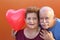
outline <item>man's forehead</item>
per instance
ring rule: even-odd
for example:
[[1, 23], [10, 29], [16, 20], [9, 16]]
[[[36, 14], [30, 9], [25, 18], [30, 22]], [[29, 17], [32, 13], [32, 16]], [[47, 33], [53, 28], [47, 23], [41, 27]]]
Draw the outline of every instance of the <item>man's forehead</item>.
[[46, 6], [41, 8], [39, 13], [41, 14], [45, 14], [43, 15], [47, 14], [47, 13], [52, 15], [53, 16], [54, 16], [54, 12], [52, 8]]
[[53, 12], [53, 9], [51, 7], [45, 6], [41, 8], [40, 11], [43, 10], [43, 11], [46, 10], [52, 10]]
[[42, 14], [43, 15], [47, 14], [45, 15], [49, 15], [54, 14], [50, 11], [43, 11], [45, 12], [41, 12], [40, 15]]
[[51, 15], [47, 13], [43, 14], [40, 14], [40, 17], [50, 17]]
[[50, 11], [46, 11], [42, 13], [40, 13], [40, 17], [52, 17], [53, 16]]

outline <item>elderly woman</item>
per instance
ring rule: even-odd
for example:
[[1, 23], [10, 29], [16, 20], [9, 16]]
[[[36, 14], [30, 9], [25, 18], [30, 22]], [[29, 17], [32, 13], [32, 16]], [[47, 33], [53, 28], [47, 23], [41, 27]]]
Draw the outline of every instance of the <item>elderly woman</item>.
[[31, 8], [27, 8], [25, 17], [26, 27], [22, 30], [19, 31], [15, 34], [16, 40], [43, 40], [40, 36], [40, 30], [41, 30], [39, 26], [39, 15], [38, 11], [39, 13], [38, 8], [34, 7], [29, 7]]

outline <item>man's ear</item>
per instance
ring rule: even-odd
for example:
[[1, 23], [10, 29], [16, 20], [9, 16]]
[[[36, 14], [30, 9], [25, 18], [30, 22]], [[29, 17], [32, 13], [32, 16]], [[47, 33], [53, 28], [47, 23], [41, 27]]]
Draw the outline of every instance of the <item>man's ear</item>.
[[56, 20], [56, 16], [54, 14], [54, 20]]

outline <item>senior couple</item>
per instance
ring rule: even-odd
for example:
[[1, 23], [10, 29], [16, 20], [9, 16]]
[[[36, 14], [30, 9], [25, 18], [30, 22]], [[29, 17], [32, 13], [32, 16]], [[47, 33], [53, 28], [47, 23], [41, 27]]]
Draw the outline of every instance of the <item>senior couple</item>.
[[27, 26], [23, 29], [19, 31], [16, 31], [12, 30], [13, 35], [14, 35], [16, 40], [60, 40], [60, 19], [56, 18], [54, 12], [54, 11], [51, 7], [45, 6], [41, 8], [40, 9], [35, 7], [30, 7], [26, 9], [25, 19], [26, 25]]

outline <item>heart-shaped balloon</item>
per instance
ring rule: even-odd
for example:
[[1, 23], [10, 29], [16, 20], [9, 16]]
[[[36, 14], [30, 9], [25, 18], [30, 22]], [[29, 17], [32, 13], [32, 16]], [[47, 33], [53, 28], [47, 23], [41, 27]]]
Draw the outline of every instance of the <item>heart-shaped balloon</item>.
[[11, 9], [7, 11], [6, 16], [7, 20], [10, 25], [12, 29], [17, 30], [17, 31], [22, 29], [23, 27], [24, 29], [25, 22], [24, 18], [25, 20], [25, 15], [26, 9], [22, 9], [16, 10]]

